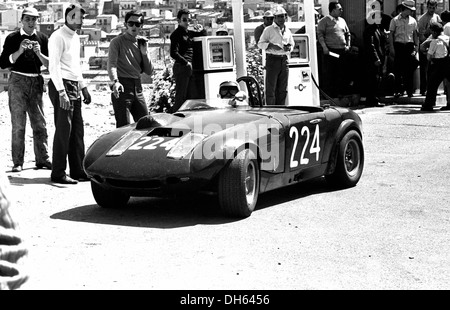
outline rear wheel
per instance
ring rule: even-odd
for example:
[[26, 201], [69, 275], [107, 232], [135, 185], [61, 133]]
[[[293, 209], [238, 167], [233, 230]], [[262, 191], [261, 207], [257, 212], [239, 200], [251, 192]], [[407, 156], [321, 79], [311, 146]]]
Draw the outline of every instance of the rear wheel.
[[120, 208], [126, 206], [130, 198], [130, 196], [118, 191], [108, 190], [104, 188], [95, 182], [91, 180], [91, 189], [95, 200], [100, 207], [107, 208]]
[[362, 174], [364, 163], [364, 151], [361, 136], [356, 131], [352, 130], [347, 133], [340, 142], [338, 148], [338, 152], [336, 166], [334, 173], [326, 176], [327, 181], [332, 185], [338, 187], [352, 187], [357, 184]]
[[256, 156], [252, 151], [246, 149], [241, 151], [220, 174], [218, 191], [219, 203], [222, 211], [226, 214], [238, 217], [249, 217], [255, 208], [259, 194], [260, 178], [260, 174], [259, 165]]

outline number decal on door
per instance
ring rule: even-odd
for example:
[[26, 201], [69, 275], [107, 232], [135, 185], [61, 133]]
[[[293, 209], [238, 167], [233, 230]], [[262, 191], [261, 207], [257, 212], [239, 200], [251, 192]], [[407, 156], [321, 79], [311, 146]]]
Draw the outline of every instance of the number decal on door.
[[[300, 159], [300, 165], [305, 165], [309, 164], [309, 158], [305, 157], [305, 155], [308, 150], [309, 145], [309, 154], [316, 154], [316, 161], [318, 161], [320, 157], [320, 143], [319, 139], [320, 135], [319, 126], [317, 123], [313, 137], [311, 142], [311, 135], [309, 127], [305, 126], [300, 130], [301, 136], [306, 136], [306, 140], [301, 152]], [[297, 127], [290, 127], [289, 137], [294, 139], [293, 144], [291, 155], [290, 164], [290, 168], [295, 168], [299, 166], [299, 161], [295, 159], [295, 154], [297, 149], [299, 137], [299, 133]]]

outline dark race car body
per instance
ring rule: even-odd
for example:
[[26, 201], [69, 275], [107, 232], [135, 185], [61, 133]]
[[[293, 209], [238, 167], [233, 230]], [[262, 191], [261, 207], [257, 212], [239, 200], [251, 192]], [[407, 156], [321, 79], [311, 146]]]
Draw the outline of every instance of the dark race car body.
[[126, 204], [131, 196], [170, 196], [203, 191], [217, 192], [222, 211], [234, 216], [247, 217], [254, 210], [259, 194], [264, 192], [325, 175], [327, 180], [336, 186], [347, 187], [356, 185], [362, 173], [364, 162], [361, 121], [358, 115], [349, 109], [337, 107], [263, 106], [236, 105], [234, 99], [203, 100], [188, 100], [176, 114], [158, 113], [143, 118], [137, 123], [117, 129], [101, 137], [89, 147], [84, 162], [84, 168], [91, 181], [93, 196], [101, 207], [118, 207]]

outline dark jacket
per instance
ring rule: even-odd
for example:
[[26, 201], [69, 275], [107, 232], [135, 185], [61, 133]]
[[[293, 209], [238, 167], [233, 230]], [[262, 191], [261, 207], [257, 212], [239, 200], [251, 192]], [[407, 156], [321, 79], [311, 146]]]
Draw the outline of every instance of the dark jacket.
[[11, 70], [24, 73], [41, 73], [40, 68], [42, 64], [40, 60], [34, 52], [30, 50], [26, 50], [22, 55], [21, 54], [13, 65], [9, 59], [10, 55], [17, 51], [20, 47], [20, 43], [26, 38], [32, 41], [38, 41], [41, 47], [41, 53], [46, 56], [48, 56], [48, 38], [46, 34], [37, 31], [36, 33], [31, 36], [25, 36], [20, 34], [20, 29], [10, 34], [6, 37], [2, 52], [0, 56], [0, 66], [2, 69], [11, 68]]

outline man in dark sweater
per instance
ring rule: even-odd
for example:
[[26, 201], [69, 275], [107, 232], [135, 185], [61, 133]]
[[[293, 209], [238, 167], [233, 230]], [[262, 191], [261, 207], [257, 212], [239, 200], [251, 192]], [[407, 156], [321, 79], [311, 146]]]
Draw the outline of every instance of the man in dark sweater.
[[25, 142], [26, 114], [28, 114], [33, 132], [34, 148], [36, 167], [40, 169], [44, 168], [51, 169], [52, 165], [49, 159], [48, 150], [48, 138], [42, 100], [44, 81], [41, 72], [41, 65], [48, 67], [48, 37], [43, 33], [36, 31], [36, 23], [39, 13], [35, 8], [30, 7], [23, 9], [21, 21], [22, 28], [10, 34], [6, 37], [2, 52], [0, 56], [0, 68], [10, 68], [11, 72], [8, 86], [9, 106], [11, 114], [12, 130], [12, 148], [13, 172], [21, 172], [24, 164]]
[[193, 37], [206, 35], [206, 30], [199, 25], [194, 26], [193, 30], [188, 30], [190, 18], [190, 12], [186, 9], [182, 9], [177, 13], [178, 27], [172, 33], [170, 36], [171, 43], [170, 50], [170, 55], [175, 61], [173, 68], [173, 75], [175, 80], [176, 88], [175, 101], [171, 110], [172, 113], [176, 112], [181, 106], [186, 99], [194, 99], [195, 95], [196, 87], [194, 82], [192, 62], [193, 56]]

